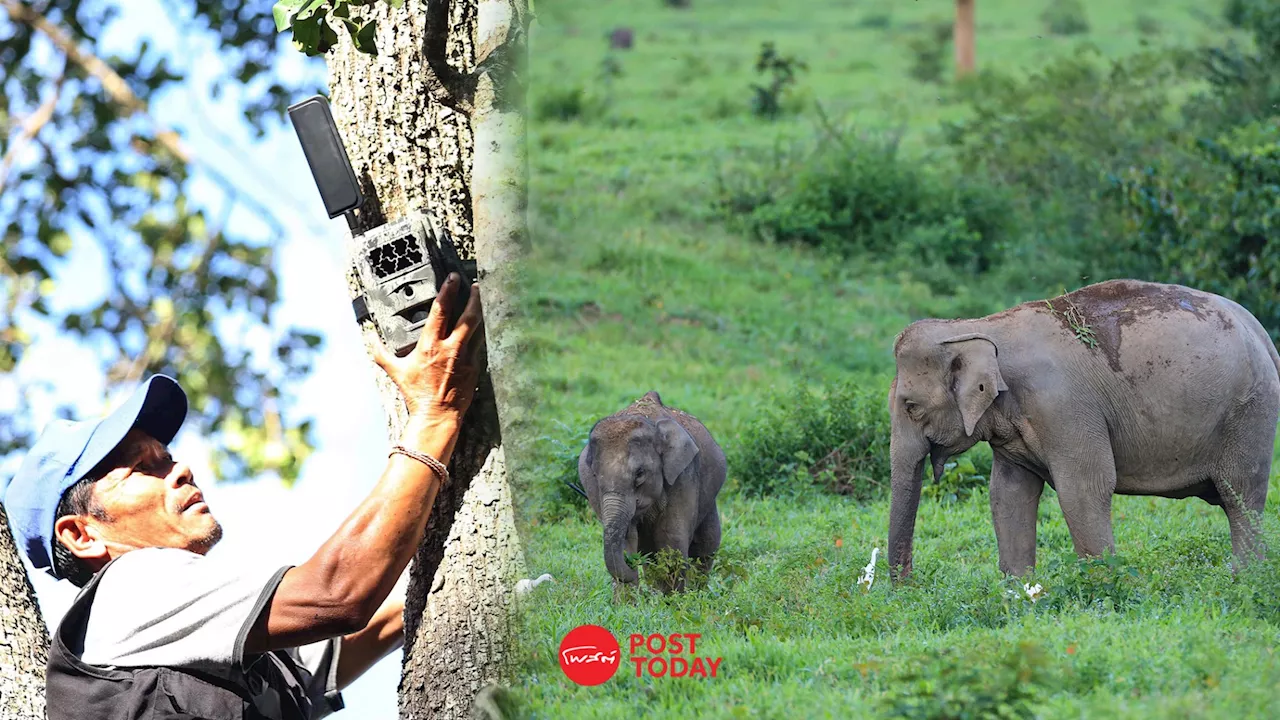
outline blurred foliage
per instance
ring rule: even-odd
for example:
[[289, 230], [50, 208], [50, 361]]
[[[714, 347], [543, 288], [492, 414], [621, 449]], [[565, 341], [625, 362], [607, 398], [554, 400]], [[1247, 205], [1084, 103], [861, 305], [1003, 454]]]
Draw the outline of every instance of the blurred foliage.
[[1055, 61], [1023, 78], [987, 70], [958, 91], [971, 112], [964, 121], [944, 125], [941, 138], [962, 168], [1004, 190], [1024, 230], [1009, 257], [1019, 264], [1030, 257], [1053, 255], [1069, 258], [1076, 266], [1070, 276], [1044, 279], [1073, 284], [1081, 276], [1100, 277], [1121, 267], [1140, 276], [1153, 271], [1147, 251], [1117, 220], [1113, 204], [1103, 201], [1105, 172], [1130, 166], [1158, 156], [1182, 169], [1190, 165], [1184, 134], [1171, 124], [1170, 88], [1184, 77], [1188, 63], [1184, 56], [1152, 51], [1105, 62], [1094, 47], [1082, 46], [1075, 54]]
[[929, 271], [940, 264], [975, 273], [986, 272], [997, 260], [1001, 247], [1015, 232], [1012, 196], [988, 184], [966, 177], [951, 167], [901, 153], [897, 134], [857, 134], [847, 129], [828, 126], [828, 133], [817, 141], [770, 153], [754, 152], [740, 162], [726, 166], [719, 176], [717, 208], [729, 222], [768, 242], [797, 242], [848, 254], [867, 254], [901, 260], [905, 267]]
[[[199, 171], [146, 110], [154, 100], [181, 90], [189, 81], [185, 58], [169, 57], [144, 40], [130, 55], [107, 54], [100, 39], [118, 28], [121, 5], [101, 0], [51, 0], [18, 6], [0, 21], [0, 128], [0, 189], [0, 240], [4, 261], [0, 266], [0, 373], [13, 374], [40, 328], [57, 330], [97, 352], [110, 388], [127, 387], [153, 373], [172, 374], [191, 395], [189, 424], [223, 447], [220, 475], [237, 478], [272, 469], [288, 482], [295, 478], [310, 446], [310, 423], [290, 417], [292, 387], [308, 371], [321, 339], [316, 333], [276, 326], [271, 314], [279, 298], [274, 249], [282, 230], [269, 211], [215, 174], [224, 196], [221, 208], [198, 207], [190, 195]], [[164, 22], [188, 45], [211, 41], [223, 67], [216, 70], [209, 89], [215, 99], [233, 85], [247, 125], [258, 136], [282, 119], [289, 101], [318, 87], [286, 84], [274, 71], [280, 48], [268, 0], [235, 3], [196, 0], [165, 6]], [[105, 293], [90, 306], [56, 310], [50, 302], [68, 254], [75, 250], [102, 256]], [[24, 387], [17, 411], [0, 422], [0, 453], [25, 446], [40, 429], [31, 424]], [[255, 212], [268, 230], [256, 236], [233, 235], [225, 223], [237, 205]], [[273, 338], [274, 352], [265, 359], [249, 341], [253, 336]]]
[[744, 429], [738, 442], [728, 453], [730, 473], [748, 495], [802, 492], [811, 486], [846, 495], [860, 501], [886, 497], [888, 492], [890, 422], [886, 406], [886, 393], [890, 382], [885, 378], [865, 378], [828, 388], [823, 392], [804, 384], [789, 392], [777, 394], [764, 403], [757, 417]]
[[772, 42], [764, 42], [755, 63], [755, 72], [764, 78], [763, 83], [754, 83], [750, 86], [753, 92], [751, 106], [754, 114], [769, 119], [775, 119], [783, 112], [785, 99], [789, 97], [797, 83], [797, 74], [808, 69], [804, 61], [795, 56], [780, 54]]
[[1238, 128], [1217, 139], [1198, 142], [1211, 167], [1199, 174], [1173, 174], [1152, 164], [1110, 177], [1137, 241], [1149, 249], [1161, 262], [1159, 277], [1218, 293], [1244, 304], [1261, 321], [1273, 339], [1280, 339], [1280, 253], [1273, 245], [1280, 231], [1280, 124], [1274, 119]]
[[1046, 28], [1051, 34], [1065, 36], [1089, 33], [1090, 26], [1084, 6], [1080, 0], [1050, 0], [1040, 17]]
[[909, 73], [916, 80], [927, 83], [937, 83], [942, 81], [948, 67], [948, 60], [951, 56], [953, 37], [953, 24], [949, 22], [935, 22], [926, 30], [913, 35], [907, 42], [912, 58], [912, 63]]
[[894, 677], [894, 690], [882, 697], [883, 717], [916, 720], [1012, 720], [1035, 716], [1037, 702], [1046, 696], [1053, 682], [1053, 667], [1045, 651], [1036, 643], [1025, 642], [1003, 649], [999, 654], [958, 651], [952, 648], [940, 648], [916, 658]]

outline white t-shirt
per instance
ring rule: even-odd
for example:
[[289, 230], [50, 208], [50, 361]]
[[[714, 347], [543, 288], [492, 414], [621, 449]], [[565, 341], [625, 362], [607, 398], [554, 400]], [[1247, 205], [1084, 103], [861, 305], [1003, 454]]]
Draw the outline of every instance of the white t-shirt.
[[[101, 578], [90, 609], [81, 660], [99, 667], [165, 667], [193, 669], [237, 682], [245, 666], [244, 645], [249, 632], [290, 566], [252, 570], [176, 548], [148, 548], [131, 551], [116, 559]], [[318, 720], [344, 707], [336, 682], [341, 638], [332, 639], [284, 651], [311, 677], [300, 678], [317, 712], [312, 717]]]

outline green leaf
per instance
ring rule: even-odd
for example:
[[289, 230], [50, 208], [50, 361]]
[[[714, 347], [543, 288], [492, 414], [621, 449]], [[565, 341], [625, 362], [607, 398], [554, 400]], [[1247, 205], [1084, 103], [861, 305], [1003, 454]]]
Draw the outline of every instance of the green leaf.
[[335, 30], [330, 26], [322, 15], [319, 23], [320, 31], [320, 41], [317, 54], [327, 53], [338, 41], [338, 37]]
[[353, 41], [357, 50], [364, 53], [372, 55], [377, 55], [376, 39], [376, 20], [370, 19], [363, 24], [353, 35]]
[[309, 18], [316, 14], [322, 17], [327, 13], [323, 11], [329, 0], [309, 0], [300, 12], [295, 16], [295, 20]]
[[295, 20], [292, 26], [293, 30], [293, 43], [295, 47], [309, 55], [314, 55], [319, 45], [321, 35], [320, 24], [323, 19], [319, 16], [313, 16], [305, 19]]
[[387, 3], [393, 8], [399, 9], [403, 6], [404, 0], [386, 0]]
[[309, 0], [277, 0], [272, 10], [277, 32], [281, 32], [290, 27], [294, 16]]

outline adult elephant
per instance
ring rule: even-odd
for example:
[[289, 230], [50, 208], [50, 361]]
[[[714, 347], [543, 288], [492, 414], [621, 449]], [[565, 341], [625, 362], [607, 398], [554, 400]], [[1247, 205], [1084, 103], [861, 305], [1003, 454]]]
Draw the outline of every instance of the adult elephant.
[[1235, 556], [1241, 565], [1261, 554], [1257, 522], [1265, 502], [1280, 404], [1280, 357], [1263, 327], [1247, 310], [1229, 299], [1182, 286], [1118, 280], [1095, 284], [1060, 297], [1028, 303], [977, 320], [919, 320], [906, 328], [895, 341], [896, 376], [890, 390], [892, 486], [888, 558], [895, 578], [911, 573], [913, 537], [925, 460], [930, 457], [936, 478], [949, 458], [985, 440], [994, 452], [989, 494], [1002, 572], [1020, 576], [1036, 565], [1036, 514], [1044, 483], [1055, 489], [1078, 556], [1095, 556], [1114, 549], [1111, 514], [1112, 494], [1198, 497], [1225, 509]]

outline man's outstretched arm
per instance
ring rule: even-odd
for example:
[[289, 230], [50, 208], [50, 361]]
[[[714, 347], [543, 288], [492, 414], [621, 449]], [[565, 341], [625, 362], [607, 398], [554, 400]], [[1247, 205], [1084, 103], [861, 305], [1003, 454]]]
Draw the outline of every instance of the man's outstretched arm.
[[[360, 634], [366, 630], [420, 544], [441, 480], [427, 465], [397, 453], [392, 456], [373, 491], [309, 560], [285, 573], [275, 593], [245, 639], [245, 654], [304, 645], [337, 636]], [[447, 466], [478, 380], [477, 351], [481, 312], [479, 288], [473, 286], [469, 303], [452, 330], [447, 325], [461, 277], [453, 273], [436, 298], [416, 348], [402, 359], [379, 347], [374, 357], [404, 395], [410, 416], [398, 442], [405, 447], [430, 455]]]
[[402, 646], [404, 642], [404, 622], [405, 586], [403, 581], [398, 584], [367, 625], [358, 632], [347, 635], [342, 638], [337, 671], [337, 686], [340, 691], [345, 689], [379, 661]]

